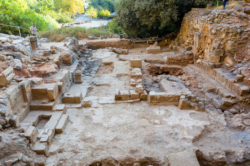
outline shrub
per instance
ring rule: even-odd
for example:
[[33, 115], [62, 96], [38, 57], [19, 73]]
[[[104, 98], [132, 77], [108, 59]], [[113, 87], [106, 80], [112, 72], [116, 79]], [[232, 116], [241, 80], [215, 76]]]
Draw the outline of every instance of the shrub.
[[111, 15], [110, 11], [108, 10], [102, 10], [98, 12], [98, 16], [103, 17], [110, 17]]
[[117, 19], [113, 19], [108, 26], [111, 32], [115, 34], [123, 34], [124, 32], [121, 27], [117, 25], [116, 20]]
[[93, 28], [87, 29], [79, 27], [65, 27], [57, 29], [53, 29], [48, 31], [41, 32], [41, 37], [47, 38], [51, 41], [57, 41], [57, 42], [61, 41], [66, 37], [75, 37], [79, 40], [81, 39], [88, 38], [88, 36], [95, 36], [99, 37], [101, 35], [109, 35], [111, 32], [107, 26], [105, 27]]

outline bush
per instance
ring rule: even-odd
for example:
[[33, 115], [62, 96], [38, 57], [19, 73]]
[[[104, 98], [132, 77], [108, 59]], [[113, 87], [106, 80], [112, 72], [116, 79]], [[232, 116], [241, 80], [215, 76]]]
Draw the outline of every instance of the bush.
[[111, 32], [107, 26], [105, 27], [93, 28], [89, 29], [78, 27], [65, 27], [57, 29], [55, 29], [47, 31], [41, 33], [41, 37], [46, 38], [47, 38], [51, 41], [55, 41], [59, 42], [63, 40], [66, 37], [75, 37], [79, 40], [81, 39], [88, 38], [88, 36], [95, 36], [100, 37], [100, 35], [109, 35]]
[[98, 12], [98, 16], [101, 17], [110, 17], [111, 15], [110, 11], [108, 10], [102, 10]]
[[124, 32], [121, 27], [117, 25], [116, 20], [117, 19], [113, 19], [108, 26], [111, 32], [115, 34], [123, 34]]
[[92, 6], [86, 11], [86, 13], [91, 19], [92, 21], [92, 18], [96, 18], [98, 15], [98, 10], [96, 9]]

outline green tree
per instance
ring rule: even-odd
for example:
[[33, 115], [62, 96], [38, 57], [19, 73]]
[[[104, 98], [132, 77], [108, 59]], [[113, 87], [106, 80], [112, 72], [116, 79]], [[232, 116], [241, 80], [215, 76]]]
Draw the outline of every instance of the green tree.
[[163, 36], [168, 33], [179, 29], [182, 19], [187, 12], [191, 10], [192, 7], [205, 7], [206, 4], [211, 1], [217, 1], [215, 0], [121, 0], [116, 6], [117, 21], [118, 25], [122, 27], [129, 35], [142, 37], [153, 36], [160, 35], [158, 36]]
[[92, 18], [96, 18], [98, 15], [98, 10], [96, 9], [92, 6], [86, 11], [86, 13], [88, 16], [89, 17], [90, 17], [91, 22], [92, 20]]
[[84, 1], [82, 0], [54, 0], [54, 4], [55, 8], [56, 11], [67, 12], [68, 12], [75, 16], [76, 14], [80, 14], [84, 12]]
[[115, 7], [114, 3], [115, 4], [114, 0], [110, 1], [112, 0], [90, 0], [90, 5], [97, 9], [99, 10], [97, 11], [108, 10], [111, 12], [114, 12], [115, 11]]
[[[26, 2], [26, 0], [0, 0], [0, 20], [1, 24], [5, 24], [15, 26], [19, 26], [23, 28], [28, 29], [34, 23], [36, 23], [38, 30], [46, 30], [58, 27], [58, 26], [57, 22], [53, 19], [51, 17], [36, 13], [34, 10], [30, 10]], [[15, 28], [4, 26], [0, 26], [0, 32], [12, 34], [18, 34], [19, 32], [17, 28]], [[27, 30], [21, 29], [23, 34], [24, 33], [29, 33], [29, 30]]]

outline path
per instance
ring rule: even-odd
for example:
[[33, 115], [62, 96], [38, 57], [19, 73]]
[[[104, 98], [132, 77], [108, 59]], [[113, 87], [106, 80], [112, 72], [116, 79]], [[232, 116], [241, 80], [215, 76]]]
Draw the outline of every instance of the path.
[[[90, 22], [82, 24], [76, 25], [78, 24], [74, 24], [73, 27], [78, 27], [91, 28], [104, 26], [108, 25], [108, 23], [112, 20], [107, 20], [93, 19], [92, 22]], [[75, 19], [75, 22], [90, 21], [89, 17], [85, 14], [83, 14], [81, 15]]]

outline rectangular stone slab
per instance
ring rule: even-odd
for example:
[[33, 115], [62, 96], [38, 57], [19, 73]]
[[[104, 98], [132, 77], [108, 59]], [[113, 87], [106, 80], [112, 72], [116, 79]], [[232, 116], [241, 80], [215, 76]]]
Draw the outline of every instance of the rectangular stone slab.
[[56, 131], [55, 129], [56, 133], [62, 133], [66, 126], [69, 120], [69, 115], [68, 114], [64, 114], [61, 118], [59, 122], [56, 127]]

